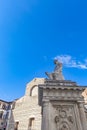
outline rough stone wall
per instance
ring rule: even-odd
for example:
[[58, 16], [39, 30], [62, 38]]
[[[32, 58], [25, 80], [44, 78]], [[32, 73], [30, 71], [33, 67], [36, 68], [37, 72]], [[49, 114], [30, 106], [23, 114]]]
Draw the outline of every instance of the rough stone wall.
[[[13, 110], [14, 121], [17, 122], [19, 122], [18, 126], [18, 130], [29, 130], [28, 127], [29, 123], [29, 119], [31, 118], [35, 118], [34, 125], [33, 129], [31, 130], [41, 130], [41, 108], [38, 104], [38, 92], [36, 95], [36, 91], [38, 91], [37, 89], [39, 88], [37, 87], [39, 83], [44, 83], [44, 79], [38, 78], [36, 79], [35, 79], [28, 84], [27, 83], [26, 91], [25, 95], [21, 98], [19, 100], [15, 101], [15, 108]], [[31, 92], [31, 96], [30, 94]]]

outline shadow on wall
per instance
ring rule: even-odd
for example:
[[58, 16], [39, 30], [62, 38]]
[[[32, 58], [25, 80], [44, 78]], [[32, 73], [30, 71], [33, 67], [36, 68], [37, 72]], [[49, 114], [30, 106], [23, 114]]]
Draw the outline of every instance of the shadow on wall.
[[11, 109], [10, 111], [9, 115], [10, 113], [9, 118], [7, 123], [7, 127], [6, 130], [18, 130], [18, 128], [19, 127], [15, 126], [15, 123], [13, 113]]
[[15, 102], [13, 102], [11, 106], [11, 108], [9, 112], [9, 117], [6, 130], [18, 130], [19, 121], [15, 121], [14, 119], [13, 110], [15, 106]]

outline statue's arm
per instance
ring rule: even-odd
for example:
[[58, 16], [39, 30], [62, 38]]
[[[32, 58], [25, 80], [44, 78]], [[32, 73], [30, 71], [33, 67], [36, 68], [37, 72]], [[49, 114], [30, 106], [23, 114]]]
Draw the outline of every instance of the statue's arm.
[[45, 72], [45, 74], [50, 78], [48, 79], [53, 79], [52, 73]]

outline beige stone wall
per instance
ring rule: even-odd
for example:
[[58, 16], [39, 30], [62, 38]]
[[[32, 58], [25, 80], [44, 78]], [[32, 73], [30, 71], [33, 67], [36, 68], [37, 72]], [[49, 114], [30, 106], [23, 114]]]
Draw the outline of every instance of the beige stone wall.
[[85, 103], [87, 103], [87, 87], [84, 92], [83, 91], [82, 95], [84, 98]]
[[82, 95], [84, 98], [84, 103], [85, 101], [84, 105], [85, 104], [84, 108], [85, 108], [86, 120], [87, 118], [87, 87], [84, 92], [83, 91]]
[[31, 81], [31, 82], [27, 84], [25, 95], [21, 98], [19, 100], [15, 101], [15, 108], [13, 110], [14, 121], [17, 122], [19, 122], [18, 129], [19, 130], [29, 130], [28, 127], [29, 123], [29, 119], [32, 118], [36, 119], [34, 121], [34, 126], [32, 130], [41, 130], [41, 108], [38, 104], [38, 92], [37, 94], [38, 90], [38, 84], [44, 83], [44, 79], [38, 78], [35, 79]]

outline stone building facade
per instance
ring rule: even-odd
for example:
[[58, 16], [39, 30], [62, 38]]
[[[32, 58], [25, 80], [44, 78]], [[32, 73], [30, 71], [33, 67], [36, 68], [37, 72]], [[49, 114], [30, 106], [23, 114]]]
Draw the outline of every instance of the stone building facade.
[[[41, 108], [38, 104], [38, 84], [43, 84], [44, 82], [44, 78], [37, 78], [33, 79], [30, 83], [27, 84], [26, 88], [25, 95], [19, 99], [15, 100], [13, 104], [14, 105], [14, 109], [12, 111], [13, 117], [14, 119], [13, 118], [13, 123], [11, 124], [10, 122], [9, 127], [13, 124], [14, 124], [14, 130], [41, 130]], [[10, 128], [8, 129], [10, 130]]]

